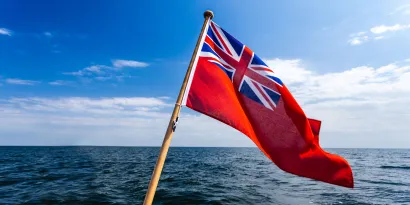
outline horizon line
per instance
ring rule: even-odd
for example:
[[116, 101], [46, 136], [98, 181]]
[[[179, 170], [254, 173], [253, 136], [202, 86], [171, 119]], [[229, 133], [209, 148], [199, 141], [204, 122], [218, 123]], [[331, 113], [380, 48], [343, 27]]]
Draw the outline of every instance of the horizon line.
[[[120, 147], [151, 148], [159, 148], [162, 146], [143, 146], [123, 145], [0, 145], [0, 147]], [[259, 149], [258, 147], [254, 146], [171, 146], [169, 147], [178, 148], [254, 148]], [[322, 147], [322, 149], [410, 149], [410, 147], [408, 148], [392, 147], [388, 147], [382, 148], [384, 147]]]

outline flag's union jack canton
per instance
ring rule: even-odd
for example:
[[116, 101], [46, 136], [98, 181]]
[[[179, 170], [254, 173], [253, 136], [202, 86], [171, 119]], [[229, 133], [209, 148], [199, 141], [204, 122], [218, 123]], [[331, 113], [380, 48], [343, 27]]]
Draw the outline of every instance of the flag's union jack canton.
[[199, 58], [205, 58], [210, 62], [216, 65], [224, 71], [233, 83], [235, 89], [247, 97], [273, 111], [280, 99], [281, 95], [275, 86], [283, 86], [282, 82], [266, 64], [246, 46], [240, 42], [220, 27], [215, 23], [211, 21], [200, 53]]

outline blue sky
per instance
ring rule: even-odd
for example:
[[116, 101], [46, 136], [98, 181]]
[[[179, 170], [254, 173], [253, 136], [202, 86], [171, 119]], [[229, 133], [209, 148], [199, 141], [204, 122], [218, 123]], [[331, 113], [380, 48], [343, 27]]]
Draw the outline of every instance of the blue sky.
[[[183, 78], [202, 24], [204, 10], [211, 9], [215, 15], [214, 21], [266, 60], [271, 67], [279, 73], [309, 116], [323, 119], [321, 142], [325, 147], [410, 147], [410, 140], [404, 135], [409, 131], [410, 113], [404, 106], [410, 101], [409, 68], [410, 48], [410, 5], [404, 1], [385, 1], [379, 0], [331, 2], [294, 0], [290, 1], [200, 1], [123, 1], [115, 3], [111, 1], [18, 1], [5, 0], [0, 7], [0, 108], [4, 113], [0, 120], [0, 144], [24, 144], [59, 145], [63, 144], [124, 145], [160, 145], [166, 124]], [[253, 146], [249, 139], [228, 127], [184, 108], [180, 126], [173, 142], [174, 146]]]

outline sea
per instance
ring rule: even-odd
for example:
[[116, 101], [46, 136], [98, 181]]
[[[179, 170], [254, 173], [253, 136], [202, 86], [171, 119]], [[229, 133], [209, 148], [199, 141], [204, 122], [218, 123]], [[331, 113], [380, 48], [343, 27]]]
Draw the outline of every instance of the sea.
[[[343, 204], [410, 204], [410, 150], [402, 149], [325, 149], [326, 151], [340, 155], [348, 160], [353, 170], [356, 188], [351, 189], [332, 185], [288, 174], [278, 168], [271, 162], [256, 148], [213, 148], [171, 147], [169, 151], [154, 199], [154, 204], [162, 205], [169, 204], [177, 205], [188, 204], [229, 204], [233, 205], [266, 204]], [[142, 204], [159, 151], [159, 147], [97, 147], [89, 146], [25, 147], [12, 146], [8, 147], [0, 147], [0, 204], [116, 204]]]

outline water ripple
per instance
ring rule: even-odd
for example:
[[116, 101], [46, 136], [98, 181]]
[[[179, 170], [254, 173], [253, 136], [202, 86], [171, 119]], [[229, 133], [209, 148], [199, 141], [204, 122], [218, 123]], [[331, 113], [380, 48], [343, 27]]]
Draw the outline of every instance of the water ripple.
[[[154, 204], [232, 204], [236, 205], [247, 204], [385, 204], [410, 204], [410, 167], [408, 150], [352, 149], [332, 149], [327, 151], [339, 154], [347, 159], [352, 166], [355, 179], [355, 189], [347, 189], [291, 175], [277, 168], [257, 148], [171, 148], [163, 171], [155, 197]], [[142, 204], [159, 149], [146, 147], [135, 148], [129, 147], [0, 147], [0, 204]]]

